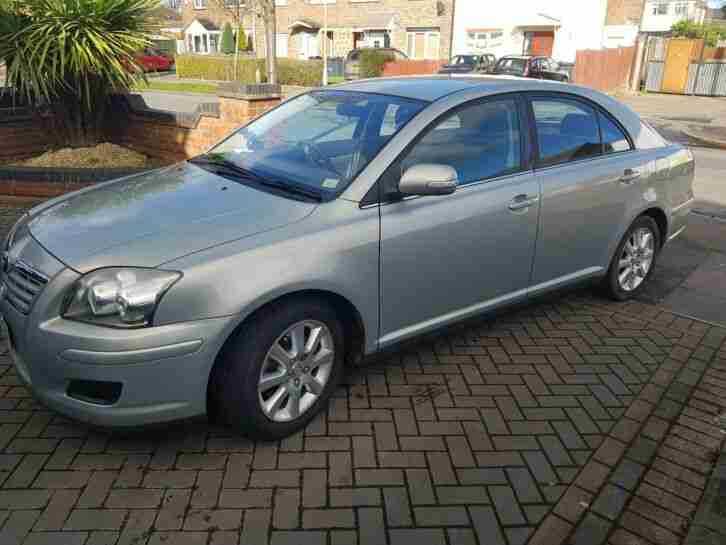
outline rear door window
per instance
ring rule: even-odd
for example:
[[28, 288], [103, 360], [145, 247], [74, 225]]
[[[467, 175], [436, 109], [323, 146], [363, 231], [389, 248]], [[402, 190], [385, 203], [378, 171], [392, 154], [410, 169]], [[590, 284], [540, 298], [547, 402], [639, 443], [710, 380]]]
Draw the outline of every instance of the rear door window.
[[558, 98], [534, 98], [532, 100], [539, 150], [538, 165], [543, 166], [550, 166], [588, 158], [600, 155], [602, 149], [597, 114], [592, 107], [578, 101]]
[[632, 148], [629, 140], [621, 128], [608, 116], [600, 112], [599, 116], [603, 148], [603, 154], [609, 154], [630, 151]]

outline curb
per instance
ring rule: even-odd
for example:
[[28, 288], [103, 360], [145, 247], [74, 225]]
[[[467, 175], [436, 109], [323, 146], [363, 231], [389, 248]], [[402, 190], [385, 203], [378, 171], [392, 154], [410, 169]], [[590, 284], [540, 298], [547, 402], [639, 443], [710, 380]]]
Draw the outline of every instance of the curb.
[[706, 137], [702, 135], [695, 133], [690, 130], [685, 128], [680, 128], [681, 132], [689, 138], [698, 142], [706, 146], [716, 149], [726, 149], [726, 140], [722, 140], [711, 137]]

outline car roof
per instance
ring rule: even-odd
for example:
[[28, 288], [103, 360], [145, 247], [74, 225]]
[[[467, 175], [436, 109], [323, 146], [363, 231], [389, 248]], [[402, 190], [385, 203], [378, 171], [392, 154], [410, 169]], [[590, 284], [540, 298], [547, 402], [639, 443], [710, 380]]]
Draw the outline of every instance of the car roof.
[[632, 134], [640, 132], [641, 118], [627, 106], [603, 93], [587, 87], [559, 82], [502, 75], [474, 75], [468, 74], [452, 75], [408, 76], [359, 80], [330, 87], [329, 89], [390, 95], [433, 103], [438, 101], [465, 95], [474, 98], [506, 93], [527, 92], [554, 93], [563, 93], [595, 102], [618, 119]]
[[[338, 90], [342, 90], [390, 95], [417, 100], [432, 102], [446, 96], [460, 91], [478, 89], [484, 94], [493, 94], [499, 91], [505, 92], [533, 90], [537, 87], [532, 80], [502, 76], [474, 76], [454, 77], [447, 75], [432, 75], [428, 76], [415, 76], [363, 79], [330, 87]], [[561, 83], [547, 82], [544, 85], [557, 86], [554, 90], [560, 90]]]

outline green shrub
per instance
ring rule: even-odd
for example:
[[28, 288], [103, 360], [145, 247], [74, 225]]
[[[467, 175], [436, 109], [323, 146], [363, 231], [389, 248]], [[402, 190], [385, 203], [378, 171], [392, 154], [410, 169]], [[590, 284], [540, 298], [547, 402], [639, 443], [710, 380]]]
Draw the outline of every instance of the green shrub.
[[[228, 57], [186, 54], [176, 56], [176, 67], [177, 75], [181, 78], [191, 78], [213, 80], [232, 81], [234, 73], [234, 59]], [[240, 58], [238, 66], [238, 80], [247, 83], [255, 83], [255, 70], [259, 67], [263, 80], [265, 73], [265, 59]]]
[[235, 46], [233, 33], [232, 28], [229, 22], [226, 22], [223, 28], [221, 39], [221, 52], [228, 55], [234, 53]]
[[[176, 56], [176, 69], [178, 77], [213, 80], [233, 81], [233, 75], [234, 60], [228, 57], [186, 54]], [[321, 85], [323, 62], [318, 60], [299, 60], [278, 58], [278, 75], [279, 83], [284, 85], [317, 86]], [[238, 80], [247, 83], [255, 83], [256, 70], [259, 66], [262, 81], [266, 81], [265, 59], [240, 58], [238, 66]]]
[[278, 79], [281, 84], [286, 85], [293, 85], [311, 87], [319, 86], [322, 84], [323, 68], [323, 62], [320, 60], [300, 60], [281, 58], [277, 61], [278, 67]]
[[674, 24], [671, 29], [672, 35], [677, 38], [704, 39], [706, 47], [715, 47], [719, 40], [726, 38], [726, 26], [722, 24], [714, 23], [701, 24], [686, 20], [682, 20]]
[[240, 32], [238, 45], [239, 51], [247, 51], [248, 44], [247, 43], [247, 38], [243, 29], [239, 27], [239, 32]]
[[373, 49], [362, 50], [360, 57], [360, 78], [373, 78], [381, 76], [386, 63], [395, 60], [395, 58], [392, 53]]

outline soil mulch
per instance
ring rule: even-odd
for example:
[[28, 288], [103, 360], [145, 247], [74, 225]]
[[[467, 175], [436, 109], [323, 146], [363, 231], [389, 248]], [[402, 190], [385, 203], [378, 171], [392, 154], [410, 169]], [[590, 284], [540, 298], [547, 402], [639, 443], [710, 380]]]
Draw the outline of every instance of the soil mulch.
[[147, 156], [141, 153], [110, 143], [103, 143], [92, 147], [80, 148], [65, 148], [48, 151], [38, 156], [27, 159], [6, 161], [5, 164], [11, 166], [38, 167], [67, 168], [127, 168], [146, 167], [153, 168], [165, 165], [169, 163], [160, 159]]

